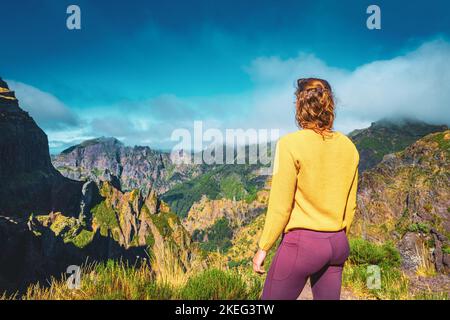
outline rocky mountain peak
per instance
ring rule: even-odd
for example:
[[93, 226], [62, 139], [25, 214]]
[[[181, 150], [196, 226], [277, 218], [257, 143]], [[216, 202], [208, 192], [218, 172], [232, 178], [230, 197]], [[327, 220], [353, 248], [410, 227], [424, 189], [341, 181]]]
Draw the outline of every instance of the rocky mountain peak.
[[61, 154], [68, 154], [86, 149], [94, 149], [98, 151], [105, 151], [107, 150], [114, 151], [114, 149], [120, 148], [124, 146], [122, 142], [117, 139], [113, 137], [100, 137], [95, 139], [86, 140], [77, 145], [72, 146], [62, 151]]
[[9, 89], [9, 88], [6, 82], [0, 77], [0, 88]]
[[7, 112], [22, 111], [19, 107], [18, 101], [15, 95], [15, 92], [10, 90], [6, 82], [0, 78], [0, 112], [9, 111]]

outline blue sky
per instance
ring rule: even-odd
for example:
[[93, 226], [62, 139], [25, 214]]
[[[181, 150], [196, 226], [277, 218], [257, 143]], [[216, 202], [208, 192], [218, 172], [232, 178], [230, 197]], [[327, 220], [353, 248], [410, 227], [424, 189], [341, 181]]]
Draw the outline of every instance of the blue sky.
[[[431, 122], [441, 121], [450, 122], [449, 117], [439, 114], [447, 110], [450, 100], [447, 94], [435, 89], [442, 81], [449, 80], [449, 70], [444, 61], [450, 58], [449, 40], [450, 21], [446, 14], [450, 9], [449, 1], [356, 1], [236, 1], [142, 1], [78, 1], [46, 0], [40, 1], [4, 1], [0, 15], [3, 45], [0, 51], [0, 76], [8, 80], [16, 91], [24, 109], [28, 110], [48, 135], [53, 153], [84, 139], [102, 135], [118, 137], [128, 144], [145, 144], [159, 148], [171, 146], [170, 135], [174, 129], [182, 127], [190, 128], [194, 120], [203, 120], [206, 127], [229, 128], [279, 128], [283, 131], [294, 131], [292, 99], [293, 83], [296, 78], [312, 75], [326, 77], [331, 81], [342, 108], [338, 110], [336, 129], [346, 132], [367, 125], [381, 116], [400, 115], [418, 117]], [[80, 5], [82, 30], [70, 31], [65, 27], [66, 9], [69, 4]], [[375, 3], [381, 7], [382, 30], [366, 29], [366, 7]], [[431, 105], [425, 107], [419, 102], [430, 103], [425, 94], [432, 94]]]

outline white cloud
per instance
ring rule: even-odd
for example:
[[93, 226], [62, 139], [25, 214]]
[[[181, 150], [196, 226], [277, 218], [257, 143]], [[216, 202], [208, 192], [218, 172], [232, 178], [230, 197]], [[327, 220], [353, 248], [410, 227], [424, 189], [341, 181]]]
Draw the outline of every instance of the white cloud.
[[53, 130], [46, 130], [46, 134], [48, 135], [50, 152], [52, 154], [56, 154], [71, 146], [75, 145], [83, 141], [91, 139], [98, 137], [97, 135], [92, 135], [86, 128], [82, 127], [77, 128], [67, 128], [64, 130], [59, 129]]
[[10, 88], [16, 92], [16, 95], [19, 100], [20, 107], [26, 111], [28, 111], [38, 124], [38, 125], [44, 129], [64, 129], [68, 127], [76, 126], [78, 123], [78, 118], [70, 109], [70, 108], [53, 95], [30, 85], [20, 82], [12, 80], [6, 80]]
[[361, 66], [340, 82], [336, 84], [336, 90], [344, 111], [342, 116], [368, 120], [391, 116], [391, 117], [400, 116], [412, 117], [434, 123], [445, 123], [450, 124], [450, 90], [448, 90], [450, 79], [450, 44], [441, 40], [424, 44], [416, 50], [402, 56], [383, 61], [377, 61]]
[[295, 130], [294, 119], [294, 88], [296, 79], [303, 77], [317, 77], [327, 79], [334, 89], [337, 100], [337, 117], [335, 127], [339, 130], [348, 132], [356, 128], [366, 127], [372, 121], [387, 117], [406, 117], [415, 118], [432, 123], [443, 123], [450, 124], [450, 91], [448, 87], [450, 80], [450, 44], [442, 39], [424, 44], [415, 50], [389, 60], [376, 61], [363, 65], [352, 71], [332, 67], [314, 56], [301, 53], [295, 58], [285, 60], [275, 57], [261, 57], [254, 60], [246, 70], [255, 82], [256, 88], [252, 94], [254, 98], [252, 109], [253, 121], [251, 117], [247, 123], [251, 125], [280, 128], [285, 131]]
[[296, 79], [298, 79], [300, 74], [303, 77], [310, 77], [316, 75], [325, 75], [336, 81], [348, 74], [347, 71], [337, 68], [330, 67], [324, 62], [319, 59], [312, 54], [301, 53], [296, 57], [283, 60], [278, 57], [260, 57], [252, 61], [249, 67], [244, 68], [256, 84], [265, 84], [284, 83], [289, 82], [294, 85]]

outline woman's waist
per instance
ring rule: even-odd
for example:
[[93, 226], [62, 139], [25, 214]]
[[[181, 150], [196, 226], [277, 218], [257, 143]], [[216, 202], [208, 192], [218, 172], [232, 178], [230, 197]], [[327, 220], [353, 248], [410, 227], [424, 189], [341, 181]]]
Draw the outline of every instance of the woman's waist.
[[301, 236], [302, 235], [314, 238], [329, 238], [334, 236], [338, 234], [344, 233], [345, 235], [345, 229], [334, 230], [330, 231], [326, 230], [327, 231], [321, 230], [316, 230], [304, 228], [292, 228], [294, 229], [289, 229], [285, 234], [285, 235], [289, 234], [293, 235], [297, 235]]
[[342, 210], [327, 211], [317, 210], [309, 210], [307, 211], [300, 207], [294, 206], [284, 231], [285, 233], [291, 230], [305, 230], [315, 232], [325, 232], [326, 234], [330, 232], [338, 232], [344, 229], [344, 215]]

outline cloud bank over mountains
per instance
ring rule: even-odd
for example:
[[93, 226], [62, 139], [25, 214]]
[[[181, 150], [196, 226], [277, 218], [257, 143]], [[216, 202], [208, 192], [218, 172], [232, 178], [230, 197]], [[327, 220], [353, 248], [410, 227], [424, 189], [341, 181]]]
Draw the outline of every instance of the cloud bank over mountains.
[[259, 58], [255, 60], [247, 70], [257, 85], [256, 95], [260, 97], [254, 107], [254, 111], [259, 115], [264, 116], [263, 123], [270, 123], [280, 127], [291, 122], [293, 109], [288, 107], [293, 105], [294, 99], [293, 95], [296, 79], [300, 77], [320, 77], [328, 80], [333, 88], [337, 103], [337, 117], [335, 125], [336, 129], [346, 132], [366, 125], [381, 118], [388, 117], [410, 117], [433, 123], [445, 123], [450, 124], [450, 90], [445, 89], [450, 82], [450, 44], [442, 39], [425, 43], [415, 50], [388, 60], [375, 61], [361, 66], [352, 71], [334, 68], [312, 55], [301, 53], [295, 58], [284, 60], [275, 57]]
[[20, 106], [29, 113], [42, 128], [54, 130], [64, 130], [68, 128], [80, 125], [78, 116], [66, 105], [51, 93], [45, 92], [35, 87], [18, 81], [10, 80], [6, 80], [10, 88], [16, 92], [16, 95], [20, 102]]
[[80, 111], [71, 108], [51, 94], [20, 82], [8, 80], [11, 88], [16, 91], [22, 107], [30, 113], [49, 136], [50, 145], [56, 150], [91, 137], [106, 136], [116, 136], [128, 145], [145, 144], [159, 148], [169, 148], [177, 142], [169, 140], [173, 130], [181, 128], [192, 129], [194, 120], [204, 120], [203, 128], [217, 128], [221, 130], [237, 128], [248, 129], [280, 129], [281, 134], [296, 130], [294, 118], [294, 95], [296, 79], [300, 77], [320, 77], [328, 80], [334, 89], [337, 103], [337, 115], [335, 128], [346, 133], [354, 129], [368, 126], [373, 121], [388, 117], [410, 117], [437, 124], [450, 124], [450, 91], [448, 87], [450, 80], [450, 42], [441, 39], [423, 43], [420, 47], [391, 59], [374, 61], [360, 66], [353, 70], [337, 68], [311, 54], [301, 52], [295, 57], [284, 59], [277, 57], [259, 57], [243, 68], [243, 76], [249, 76], [253, 83], [253, 89], [239, 94], [202, 97], [178, 97], [170, 93], [140, 101], [122, 101], [113, 105], [97, 106]]

